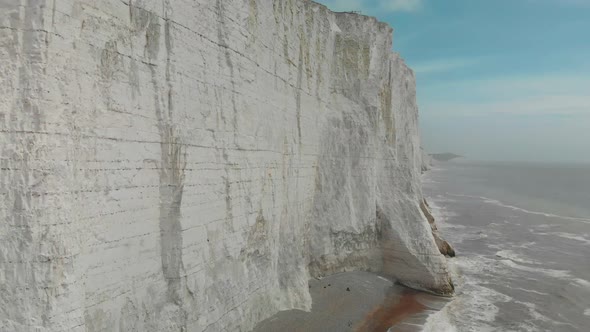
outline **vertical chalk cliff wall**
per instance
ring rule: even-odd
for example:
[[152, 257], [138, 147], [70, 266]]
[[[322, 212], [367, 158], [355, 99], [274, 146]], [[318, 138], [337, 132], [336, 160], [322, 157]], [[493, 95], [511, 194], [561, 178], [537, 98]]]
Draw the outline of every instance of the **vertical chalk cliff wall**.
[[414, 75], [391, 49], [392, 29], [370, 17], [333, 13], [321, 5], [301, 0], [0, 0], [0, 331], [248, 331], [261, 320], [283, 309], [310, 309], [307, 279], [342, 271], [365, 270], [386, 273], [408, 285], [440, 293], [452, 292], [444, 258], [439, 252], [420, 204], [422, 197], [419, 181], [421, 162]]

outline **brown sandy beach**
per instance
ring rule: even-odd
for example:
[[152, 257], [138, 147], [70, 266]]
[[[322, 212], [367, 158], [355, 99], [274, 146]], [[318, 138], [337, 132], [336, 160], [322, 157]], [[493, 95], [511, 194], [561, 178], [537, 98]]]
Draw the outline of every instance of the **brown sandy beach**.
[[429, 308], [419, 302], [417, 296], [419, 292], [411, 290], [404, 290], [400, 297], [387, 297], [384, 302], [376, 307], [373, 311], [369, 312], [364, 319], [355, 330], [359, 332], [370, 331], [380, 332], [388, 330], [411, 316], [424, 311]]
[[254, 332], [309, 332], [352, 331], [356, 332], [419, 331], [429, 313], [438, 308], [442, 307], [447, 300], [417, 291], [395, 284], [390, 280], [378, 275], [364, 272], [348, 272], [327, 277], [320, 280], [310, 280], [310, 287], [313, 303], [311, 312], [296, 310], [283, 311], [262, 322], [255, 328]]

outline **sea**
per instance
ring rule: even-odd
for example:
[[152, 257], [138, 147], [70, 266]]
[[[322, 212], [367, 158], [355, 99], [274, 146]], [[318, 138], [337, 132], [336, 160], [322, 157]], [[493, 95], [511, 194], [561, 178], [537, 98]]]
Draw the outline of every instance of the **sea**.
[[424, 192], [436, 218], [440, 231], [456, 250], [457, 256], [449, 260], [457, 294], [439, 311], [432, 311], [423, 329], [428, 332], [465, 331], [590, 331], [590, 164], [562, 164], [479, 162], [460, 159], [455, 161], [437, 163], [432, 169], [423, 175]]

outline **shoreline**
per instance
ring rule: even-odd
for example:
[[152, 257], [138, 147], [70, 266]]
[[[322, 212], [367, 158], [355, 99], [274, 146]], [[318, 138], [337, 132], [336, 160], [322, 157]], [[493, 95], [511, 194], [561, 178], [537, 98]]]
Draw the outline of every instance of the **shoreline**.
[[[447, 307], [431, 316], [424, 327], [425, 332], [473, 330], [487, 330], [576, 331], [589, 324], [588, 315], [584, 315], [588, 302], [588, 269], [584, 259], [588, 256], [588, 226], [584, 218], [576, 219], [571, 218], [572, 213], [587, 211], [579, 194], [563, 191], [572, 183], [580, 183], [580, 188], [587, 188], [587, 178], [581, 177], [582, 170], [574, 172], [571, 167], [547, 167], [540, 165], [481, 163], [449, 163], [422, 175], [424, 196], [428, 198], [440, 229], [463, 254], [449, 261], [449, 268], [456, 286], [456, 297]], [[536, 191], [541, 187], [556, 187], [555, 191]], [[505, 179], [519, 179], [517, 184]]]
[[282, 311], [259, 323], [253, 332], [262, 332], [287, 331], [292, 332], [313, 332], [348, 331], [352, 332], [421, 331], [428, 317], [442, 308], [449, 302], [449, 298], [434, 295], [397, 284], [393, 281], [377, 274], [366, 272], [345, 272], [325, 277], [320, 280], [314, 279], [310, 280], [310, 291], [313, 302], [311, 311], [292, 310]]

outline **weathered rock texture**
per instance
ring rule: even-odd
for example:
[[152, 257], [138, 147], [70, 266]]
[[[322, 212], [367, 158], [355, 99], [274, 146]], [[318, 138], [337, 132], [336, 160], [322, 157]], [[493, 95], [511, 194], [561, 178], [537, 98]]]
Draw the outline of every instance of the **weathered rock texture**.
[[0, 0], [0, 292], [0, 331], [248, 331], [257, 322], [282, 309], [310, 309], [308, 278], [341, 271], [356, 270], [382, 271], [411, 286], [441, 293], [452, 291], [445, 259], [438, 251], [429, 225], [420, 209], [421, 193], [419, 182], [421, 160], [414, 77], [398, 55], [390, 53], [392, 29], [372, 18], [350, 14], [335, 14], [310, 1], [280, 0]]
[[422, 149], [421, 153], [422, 155], [422, 162], [421, 169], [423, 173], [428, 171], [431, 170], [434, 162], [433, 158]]
[[434, 235], [435, 242], [441, 254], [451, 257], [455, 257], [455, 252], [451, 245], [447, 241], [443, 239], [439, 232], [435, 222], [435, 219], [425, 198], [420, 202], [420, 207], [423, 213], [426, 217], [431, 227], [433, 237]]

